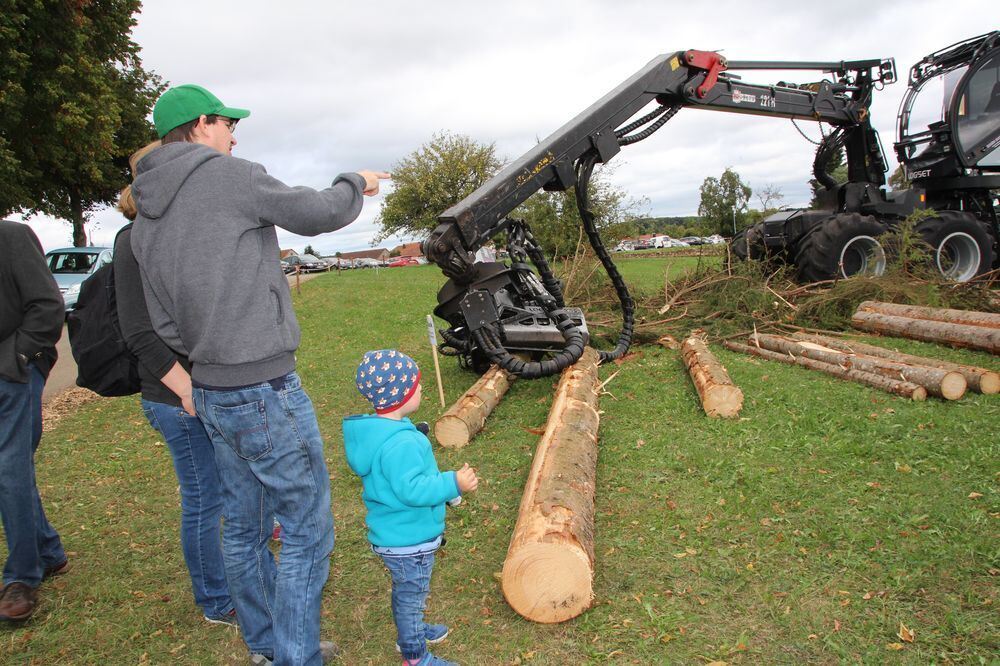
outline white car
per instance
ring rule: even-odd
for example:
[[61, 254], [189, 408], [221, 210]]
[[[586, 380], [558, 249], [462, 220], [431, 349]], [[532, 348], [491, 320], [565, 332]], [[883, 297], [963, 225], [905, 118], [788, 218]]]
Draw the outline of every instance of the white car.
[[65, 308], [67, 312], [74, 309], [79, 296], [81, 286], [84, 281], [101, 267], [112, 262], [112, 248], [106, 247], [68, 247], [50, 251], [46, 255], [46, 260], [64, 299]]
[[361, 257], [353, 260], [355, 268], [363, 268], [380, 267], [385, 265], [384, 263], [375, 258]]

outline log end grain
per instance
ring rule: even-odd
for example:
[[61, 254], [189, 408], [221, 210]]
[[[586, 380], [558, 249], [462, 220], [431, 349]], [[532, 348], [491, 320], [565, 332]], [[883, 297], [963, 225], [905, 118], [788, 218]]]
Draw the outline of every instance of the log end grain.
[[502, 574], [502, 591], [509, 605], [519, 614], [529, 620], [541, 623], [559, 623], [576, 617], [590, 607], [593, 596], [591, 563], [583, 550], [564, 541], [558, 540], [553, 542], [540, 542], [526, 543], [507, 555]]
[[941, 381], [941, 389], [942, 397], [948, 400], [956, 400], [960, 398], [965, 394], [967, 387], [967, 382], [964, 376], [957, 372], [948, 372]]
[[711, 417], [732, 418], [738, 417], [743, 404], [744, 396], [740, 388], [733, 385], [715, 385], [704, 395], [703, 406], [706, 415]]
[[461, 448], [469, 444], [473, 433], [471, 433], [467, 423], [456, 416], [445, 414], [435, 423], [434, 432], [436, 441], [442, 446], [448, 448]]
[[980, 392], [984, 394], [995, 394], [1000, 393], [1000, 373], [990, 372], [986, 372], [981, 375], [979, 384]]

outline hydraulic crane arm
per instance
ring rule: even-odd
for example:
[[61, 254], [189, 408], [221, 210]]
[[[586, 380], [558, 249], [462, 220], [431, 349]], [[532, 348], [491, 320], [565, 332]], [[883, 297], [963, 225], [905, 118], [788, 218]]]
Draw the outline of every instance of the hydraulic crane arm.
[[[457, 251], [474, 251], [505, 228], [504, 218], [538, 189], [563, 190], [575, 184], [574, 163], [587, 152], [596, 151], [598, 162], [606, 163], [625, 145], [646, 136], [627, 134], [637, 128], [624, 124], [654, 100], [661, 105], [650, 129], [656, 128], [683, 107], [823, 122], [844, 127], [868, 126], [868, 108], [873, 84], [895, 81], [895, 68], [892, 59], [849, 62], [730, 62], [715, 52], [685, 51], [659, 56], [481, 186], [469, 196], [439, 216], [439, 224], [425, 244], [425, 254], [453, 278], [462, 274], [465, 262], [452, 254]], [[725, 71], [737, 69], [805, 69], [835, 72], [841, 77], [839, 82], [822, 81], [807, 88], [784, 84], [766, 85], [746, 83]], [[884, 173], [884, 159], [877, 169]]]
[[[730, 62], [717, 53], [691, 50], [659, 56], [440, 216], [439, 223], [423, 245], [424, 254], [451, 279], [439, 292], [436, 314], [452, 326], [441, 332], [450, 351], [476, 366], [487, 360], [525, 378], [552, 375], [579, 359], [589, 338], [582, 311], [564, 305], [560, 283], [548, 268], [540, 248], [525, 224], [507, 216], [536, 191], [574, 188], [584, 232], [612, 281], [622, 307], [623, 323], [615, 350], [599, 352], [602, 361], [621, 357], [631, 345], [635, 304], [603, 244], [588, 205], [588, 184], [594, 165], [612, 159], [623, 146], [645, 139], [685, 107], [764, 116], [826, 122], [836, 128], [824, 141], [823, 154], [832, 154], [841, 146], [846, 147], [850, 179], [884, 184], [885, 159], [867, 114], [874, 86], [895, 81], [895, 68], [892, 59], [833, 63]], [[786, 84], [762, 85], [746, 83], [728, 69], [809, 69], [835, 73], [837, 80], [805, 85]], [[473, 253], [491, 238], [506, 230], [511, 264], [474, 264]], [[548, 353], [561, 344], [550, 359], [526, 361], [510, 352]], [[659, 105], [638, 119], [631, 120], [653, 101]], [[539, 270], [537, 276], [528, 263], [529, 258]]]

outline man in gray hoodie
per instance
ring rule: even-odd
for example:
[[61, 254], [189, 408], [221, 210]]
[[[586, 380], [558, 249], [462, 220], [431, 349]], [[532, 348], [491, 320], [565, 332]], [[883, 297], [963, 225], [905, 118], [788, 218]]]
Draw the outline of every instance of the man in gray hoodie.
[[[275, 226], [309, 236], [340, 229], [358, 217], [365, 195], [374, 195], [386, 173], [368, 171], [340, 174], [326, 190], [289, 186], [268, 175], [261, 165], [231, 156], [235, 123], [250, 112], [227, 107], [206, 89], [186, 84], [166, 91], [154, 107], [154, 123], [164, 144], [139, 161], [132, 191], [138, 212], [132, 233], [132, 246], [139, 265], [150, 318], [157, 333], [170, 347], [190, 358], [193, 406], [211, 436], [223, 486], [224, 508], [223, 550], [227, 575], [241, 631], [255, 664], [321, 664], [334, 657], [336, 646], [319, 639], [321, 591], [327, 578], [334, 537], [328, 476], [316, 416], [295, 370], [295, 354], [301, 336], [280, 262]], [[281, 523], [284, 533], [279, 567], [267, 547], [274, 516]]]

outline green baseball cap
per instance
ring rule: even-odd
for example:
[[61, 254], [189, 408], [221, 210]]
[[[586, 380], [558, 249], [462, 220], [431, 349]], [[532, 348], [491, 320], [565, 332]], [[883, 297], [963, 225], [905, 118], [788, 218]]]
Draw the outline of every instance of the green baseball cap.
[[186, 84], [170, 88], [160, 96], [153, 109], [153, 119], [158, 135], [162, 139], [169, 131], [202, 115], [217, 115], [235, 119], [241, 119], [250, 116], [250, 110], [227, 107], [213, 94], [201, 86], [190, 84]]

